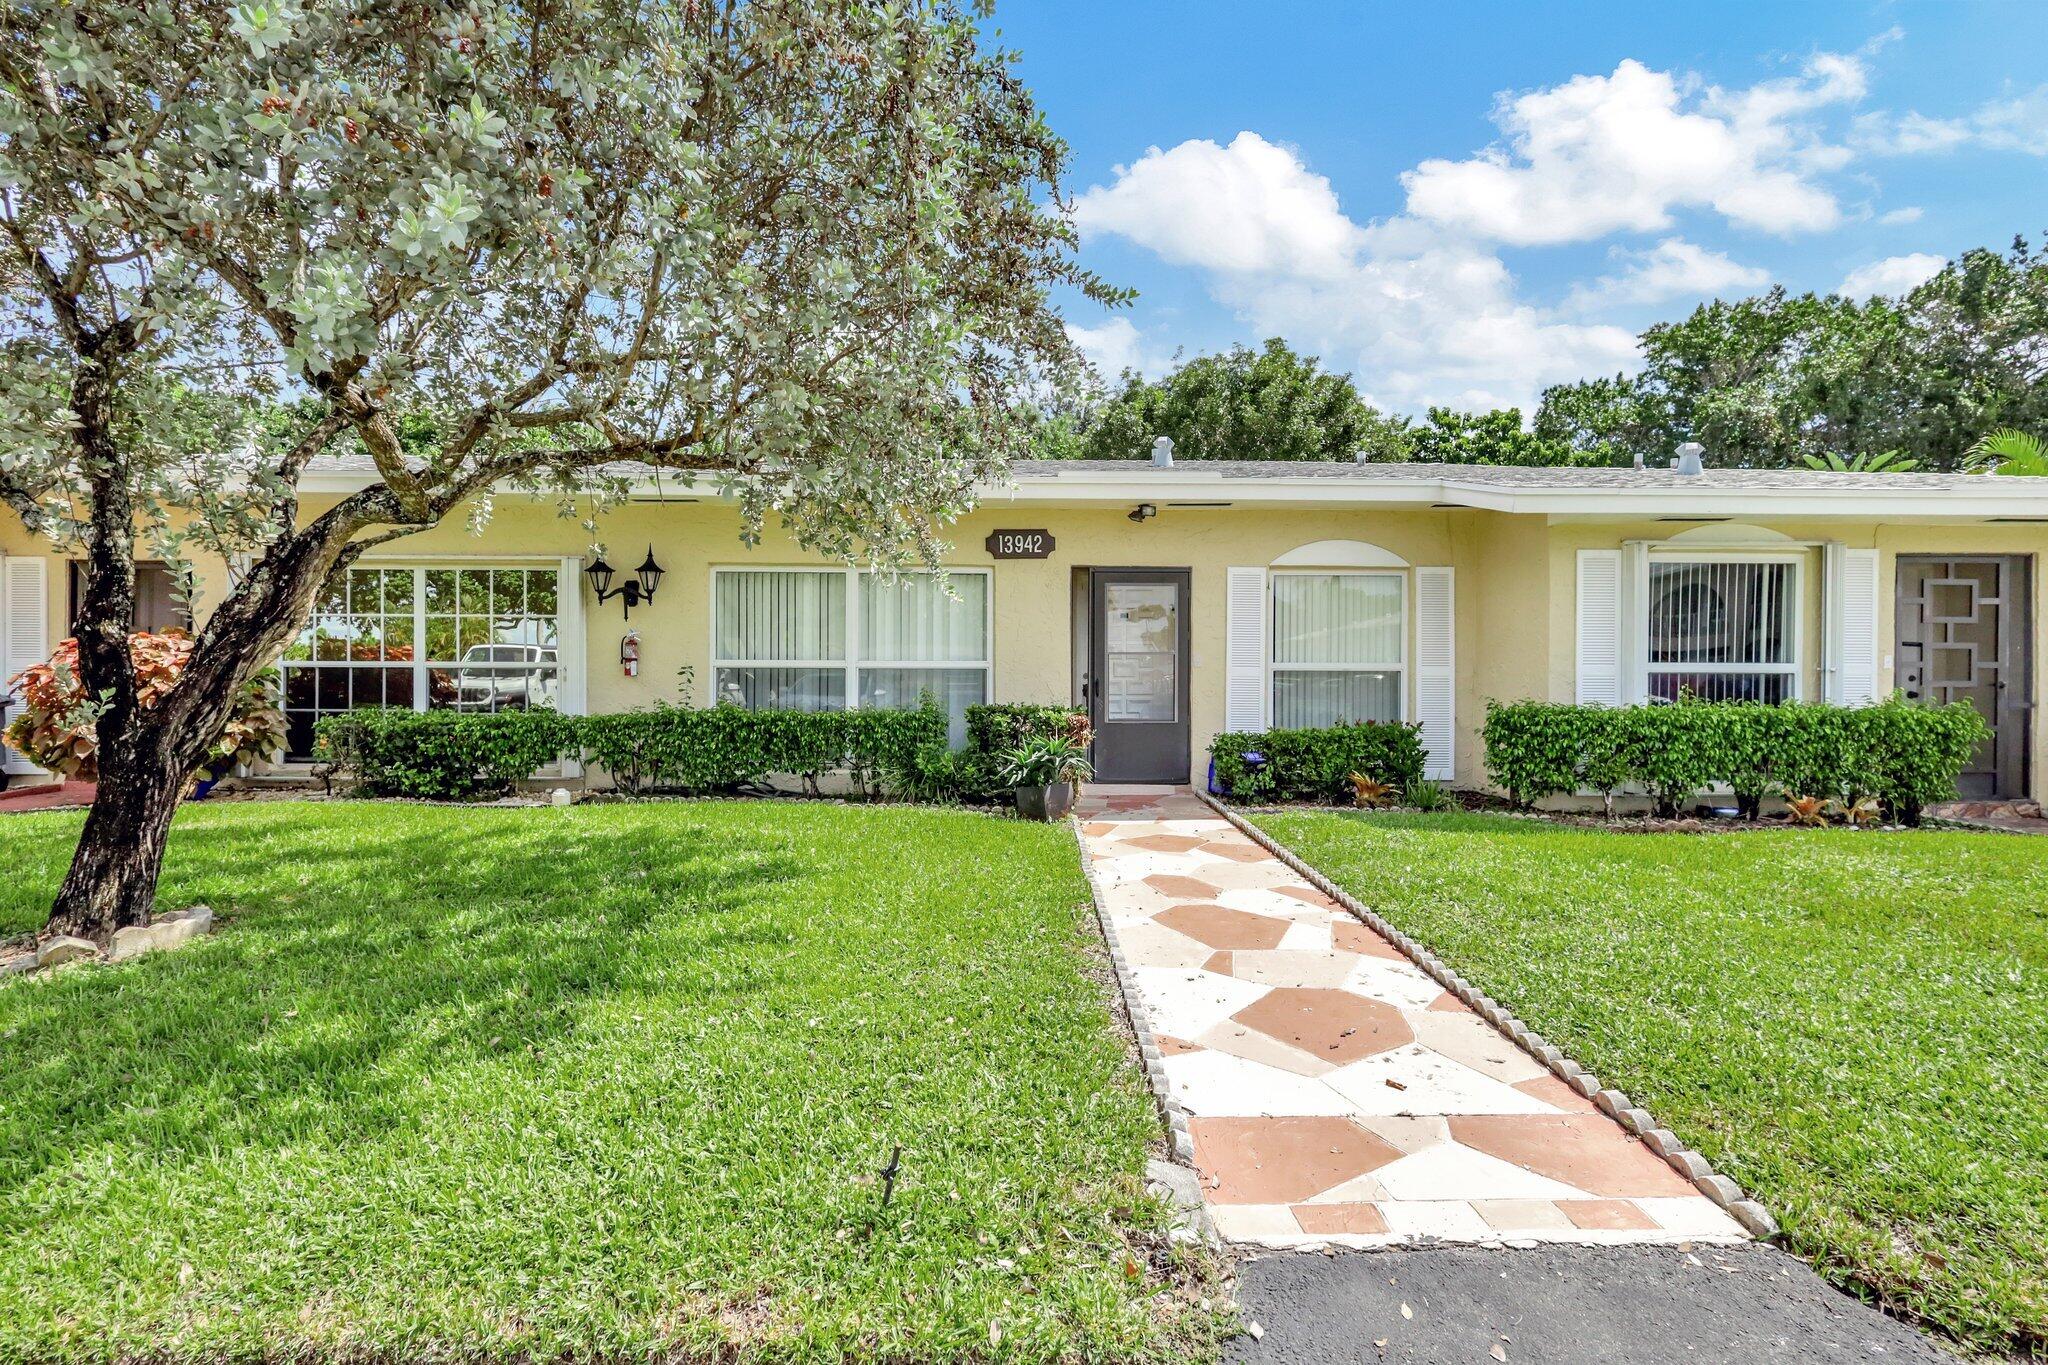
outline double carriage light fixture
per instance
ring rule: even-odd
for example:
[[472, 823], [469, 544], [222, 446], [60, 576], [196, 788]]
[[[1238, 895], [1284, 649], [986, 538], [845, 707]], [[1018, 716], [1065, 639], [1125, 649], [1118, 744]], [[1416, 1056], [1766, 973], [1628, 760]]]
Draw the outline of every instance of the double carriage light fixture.
[[601, 555], [585, 569], [600, 604], [614, 597], [623, 597], [624, 612], [628, 619], [633, 607], [652, 600], [664, 571], [654, 558], [650, 544], [646, 558], [635, 572], [635, 577], [614, 589], [611, 585], [615, 572]]

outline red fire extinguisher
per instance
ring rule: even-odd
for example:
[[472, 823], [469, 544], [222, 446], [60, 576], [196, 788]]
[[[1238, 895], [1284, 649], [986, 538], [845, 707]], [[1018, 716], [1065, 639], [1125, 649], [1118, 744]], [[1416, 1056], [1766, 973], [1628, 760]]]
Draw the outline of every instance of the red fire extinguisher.
[[624, 677], [637, 677], [640, 649], [640, 639], [637, 630], [629, 630], [622, 638], [620, 648], [620, 660]]

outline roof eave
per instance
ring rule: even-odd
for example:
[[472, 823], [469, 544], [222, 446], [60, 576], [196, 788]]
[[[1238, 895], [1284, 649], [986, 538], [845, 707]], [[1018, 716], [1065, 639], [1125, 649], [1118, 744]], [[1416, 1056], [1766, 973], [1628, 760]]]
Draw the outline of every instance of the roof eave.
[[[1448, 479], [1335, 479], [1327, 477], [1247, 477], [1178, 470], [1136, 473], [1077, 471], [1054, 478], [1029, 478], [986, 487], [980, 497], [984, 504], [1104, 506], [1189, 501], [1250, 505], [1404, 509], [1442, 507], [1525, 515], [1584, 515], [1703, 518], [1734, 516], [1844, 520], [1983, 520], [1995, 518], [2048, 518], [2048, 479], [2038, 489], [2005, 479], [1983, 493], [1921, 487], [1841, 489], [1725, 488], [1506, 488]], [[368, 471], [312, 471], [300, 478], [301, 493], [344, 495], [372, 485], [376, 476]], [[631, 495], [698, 499], [718, 495], [710, 483], [669, 475], [632, 484]]]

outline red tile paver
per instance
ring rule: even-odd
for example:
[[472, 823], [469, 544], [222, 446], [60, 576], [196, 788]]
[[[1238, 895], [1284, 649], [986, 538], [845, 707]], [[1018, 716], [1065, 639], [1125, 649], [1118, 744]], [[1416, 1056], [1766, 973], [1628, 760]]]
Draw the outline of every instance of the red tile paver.
[[1546, 1075], [1515, 1083], [1514, 1088], [1556, 1108], [1569, 1112], [1584, 1113], [1599, 1113], [1598, 1107], [1554, 1075]]
[[1404, 961], [1408, 960], [1393, 945], [1366, 925], [1354, 920], [1339, 920], [1332, 924], [1333, 946], [1339, 950], [1389, 960]]
[[1305, 1232], [1321, 1234], [1384, 1234], [1389, 1227], [1379, 1209], [1371, 1203], [1294, 1204], [1290, 1210]]
[[1207, 903], [1193, 903], [1174, 906], [1153, 917], [1155, 922], [1218, 949], [1268, 949], [1277, 947], [1288, 928], [1286, 921]]
[[1203, 842], [1200, 837], [1167, 834], [1138, 836], [1121, 841], [1123, 846], [1161, 852], [1180, 853], [1201, 847]]
[[1691, 1184], [1603, 1114], [1558, 1115], [1452, 1115], [1447, 1120], [1453, 1140], [1596, 1196], [1624, 1198], [1697, 1195]]
[[1232, 1016], [1234, 1020], [1313, 1056], [1343, 1064], [1414, 1042], [1414, 1033], [1395, 1006], [1340, 989], [1278, 987]]
[[1209, 883], [1191, 877], [1169, 874], [1157, 874], [1144, 878], [1144, 884], [1168, 897], [1195, 900], [1212, 900], [1219, 892], [1219, 888]]
[[1240, 863], [1252, 864], [1266, 861], [1270, 856], [1265, 850], [1247, 841], [1211, 841], [1200, 844], [1200, 851]]
[[1619, 1200], [1557, 1200], [1557, 1206], [1576, 1228], [1592, 1230], [1650, 1230], [1656, 1228], [1656, 1223], [1634, 1204]]
[[1300, 1202], [1385, 1165], [1401, 1156], [1397, 1149], [1349, 1119], [1336, 1117], [1291, 1116], [1268, 1118], [1196, 1117], [1189, 1121], [1199, 1168], [1211, 1178], [1207, 1197], [1219, 1204], [1276, 1204]]

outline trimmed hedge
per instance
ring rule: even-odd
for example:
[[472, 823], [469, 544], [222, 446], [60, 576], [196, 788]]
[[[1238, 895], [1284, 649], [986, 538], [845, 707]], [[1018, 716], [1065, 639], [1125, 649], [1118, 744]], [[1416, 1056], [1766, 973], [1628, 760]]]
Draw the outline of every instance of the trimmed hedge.
[[466, 801], [505, 794], [536, 769], [566, 757], [581, 757], [602, 765], [622, 791], [723, 791], [765, 781], [772, 773], [798, 776], [815, 793], [820, 773], [845, 768], [865, 791], [882, 775], [915, 768], [921, 750], [946, 744], [947, 716], [936, 707], [815, 712], [756, 710], [725, 704], [702, 710], [665, 705], [645, 710], [576, 718], [541, 709], [478, 714], [363, 709], [321, 719], [316, 730], [332, 761], [355, 773], [369, 794]]
[[354, 772], [368, 794], [435, 800], [475, 800], [501, 797], [535, 770], [576, 751], [578, 740], [576, 720], [547, 709], [481, 713], [364, 708], [322, 718], [316, 725], [317, 753], [340, 768]]
[[1917, 707], [1896, 696], [1880, 704], [1860, 708], [1790, 701], [1782, 704], [1688, 702], [1615, 708], [1532, 702], [1490, 703], [1483, 731], [1488, 773], [1516, 805], [1526, 807], [1548, 796], [1592, 790], [1611, 800], [1617, 790], [1632, 783], [1649, 792], [1660, 814], [1671, 815], [1704, 788], [1724, 784], [1735, 793], [1740, 811], [1753, 818], [1766, 795], [1816, 797], [1845, 802], [1875, 796], [1898, 821], [1917, 823], [1923, 806], [1954, 797], [1957, 774], [1989, 733], [1974, 709], [1962, 701], [1942, 708]]
[[[1218, 781], [1230, 798], [1237, 801], [1295, 800], [1319, 802], [1350, 799], [1349, 775], [1358, 773], [1401, 789], [1421, 780], [1425, 759], [1418, 723], [1364, 722], [1324, 728], [1280, 729], [1257, 733], [1227, 733], [1216, 735], [1210, 747]], [[1246, 763], [1246, 754], [1257, 754], [1262, 762]]]
[[880, 773], [910, 766], [921, 745], [946, 742], [947, 718], [936, 706], [829, 711], [755, 710], [728, 704], [702, 709], [669, 706], [581, 718], [578, 723], [586, 758], [604, 767], [620, 790], [722, 791], [764, 782], [775, 773], [799, 777], [814, 794], [821, 774], [844, 768], [863, 791], [871, 788]]

